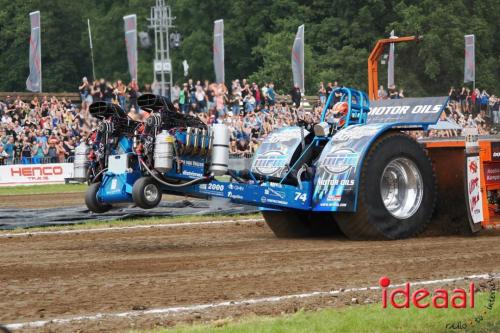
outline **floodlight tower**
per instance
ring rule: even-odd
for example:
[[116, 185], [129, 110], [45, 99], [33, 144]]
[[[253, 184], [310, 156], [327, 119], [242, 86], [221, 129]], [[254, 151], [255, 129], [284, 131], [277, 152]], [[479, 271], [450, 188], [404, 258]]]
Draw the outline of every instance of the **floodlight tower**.
[[[171, 8], [165, 4], [165, 0], [156, 0], [156, 5], [151, 8], [150, 17], [148, 20], [150, 23], [149, 28], [154, 29], [155, 35], [155, 57], [153, 69], [154, 71], [154, 79], [160, 86], [160, 94], [165, 97], [167, 85], [169, 88], [169, 92], [170, 92], [173, 84], [172, 67], [170, 56], [170, 46], [169, 29], [174, 27], [173, 22], [176, 18], [171, 16]], [[168, 76], [168, 81], [166, 81], [166, 76]], [[171, 98], [170, 94], [167, 97]]]

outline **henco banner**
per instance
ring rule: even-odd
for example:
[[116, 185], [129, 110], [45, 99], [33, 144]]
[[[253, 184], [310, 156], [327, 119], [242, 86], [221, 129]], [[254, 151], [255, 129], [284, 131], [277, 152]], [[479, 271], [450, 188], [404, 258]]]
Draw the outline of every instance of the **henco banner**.
[[411, 124], [435, 124], [438, 120], [447, 103], [448, 97], [443, 97], [409, 98], [400, 99], [378, 100], [370, 102], [370, 111], [368, 115], [367, 123], [371, 124], [376, 123], [388, 123]]
[[15, 165], [10, 165], [0, 166], [0, 186], [24, 185], [55, 183], [64, 183], [65, 178], [73, 178], [73, 163], [54, 163], [52, 164], [37, 164]]

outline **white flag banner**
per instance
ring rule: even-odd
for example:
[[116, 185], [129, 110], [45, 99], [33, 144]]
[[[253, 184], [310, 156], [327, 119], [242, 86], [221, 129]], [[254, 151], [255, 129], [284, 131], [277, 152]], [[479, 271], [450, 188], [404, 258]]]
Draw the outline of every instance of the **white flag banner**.
[[188, 76], [189, 72], [189, 66], [187, 60], [183, 60], [182, 65], [183, 65], [184, 75], [186, 77]]
[[214, 22], [214, 28], [213, 51], [213, 60], [216, 79], [216, 83], [225, 83], [224, 60], [224, 23], [222, 19]]
[[303, 94], [304, 90], [304, 25], [300, 25], [298, 29], [294, 42], [292, 49], [291, 60], [292, 69], [294, 86], [298, 86]]
[[[394, 66], [395, 60], [394, 56], [395, 50], [395, 44], [391, 42], [389, 50], [388, 63], [387, 86], [388, 88], [394, 85]], [[395, 37], [394, 32], [394, 30], [392, 30], [390, 35], [391, 39]]]
[[464, 82], [475, 82], [475, 35], [465, 35], [465, 53], [464, 76]]
[[123, 17], [124, 21], [125, 39], [129, 69], [131, 79], [137, 81], [137, 19], [135, 14], [129, 15]]
[[28, 77], [26, 81], [26, 89], [33, 92], [42, 92], [42, 80], [41, 57], [41, 46], [40, 23], [40, 11], [30, 12], [30, 19], [31, 29], [29, 53], [29, 68], [30, 72]]

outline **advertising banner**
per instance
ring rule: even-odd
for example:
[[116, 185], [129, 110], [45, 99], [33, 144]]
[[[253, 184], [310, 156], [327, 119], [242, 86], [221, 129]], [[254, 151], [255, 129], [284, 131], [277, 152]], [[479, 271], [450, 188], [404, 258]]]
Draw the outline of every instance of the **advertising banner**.
[[26, 164], [8, 165], [0, 166], [0, 186], [29, 185], [55, 183], [64, 183], [66, 178], [73, 178], [73, 163], [53, 163], [51, 164]]
[[480, 187], [480, 160], [479, 156], [467, 156], [467, 181], [468, 197], [471, 216], [474, 223], [479, 223], [483, 221], [482, 199]]
[[26, 82], [26, 89], [33, 92], [42, 92], [42, 83], [41, 60], [41, 47], [40, 24], [40, 11], [30, 12], [31, 33], [29, 43], [30, 43], [29, 52], [29, 66], [30, 72]]
[[464, 83], [471, 82], [475, 82], [475, 35], [465, 35], [465, 52], [464, 75]]
[[500, 183], [500, 163], [486, 163], [484, 165], [485, 181], [487, 186], [495, 185], [499, 185]]
[[131, 74], [131, 79], [137, 81], [137, 27], [136, 29], [137, 23], [137, 19], [135, 14], [129, 15], [123, 17], [124, 22], [125, 38], [127, 52], [127, 56], [129, 68], [130, 76]]
[[368, 113], [367, 124], [380, 123], [411, 124], [435, 124], [439, 120], [441, 113], [444, 109], [447, 103], [448, 97], [444, 96], [442, 97], [410, 98], [398, 99], [378, 100], [370, 102], [370, 112]]
[[213, 60], [216, 79], [216, 83], [225, 83], [224, 58], [224, 24], [223, 20], [218, 20], [214, 22], [213, 52]]
[[291, 61], [293, 77], [294, 86], [298, 86], [303, 94], [304, 90], [304, 25], [300, 25], [298, 29], [294, 42], [292, 50]]

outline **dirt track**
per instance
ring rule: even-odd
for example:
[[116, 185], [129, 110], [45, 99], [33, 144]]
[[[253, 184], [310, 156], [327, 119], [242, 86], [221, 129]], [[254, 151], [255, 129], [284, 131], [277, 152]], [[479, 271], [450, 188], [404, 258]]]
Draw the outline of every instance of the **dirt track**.
[[[387, 275], [396, 283], [401, 282], [445, 278], [479, 273], [500, 272], [500, 235], [497, 231], [470, 238], [453, 237], [425, 238], [388, 242], [354, 242], [341, 239], [277, 240], [262, 222], [221, 225], [203, 225], [161, 229], [128, 230], [92, 233], [5, 238], [0, 238], [0, 322], [7, 323], [67, 317], [105, 312], [118, 312], [169, 306], [199, 304], [228, 300], [237, 300], [312, 291], [376, 285], [380, 276]], [[162, 322], [141, 318], [125, 319], [109, 323], [77, 323], [65, 328], [52, 327], [60, 331], [83, 329], [101, 331], [138, 326], [171, 325], [173, 321]], [[279, 313], [301, 305], [284, 302], [253, 308], [253, 313]], [[196, 313], [173, 320], [192, 321], [206, 318]], [[216, 317], [235, 315], [232, 309], [219, 309]], [[331, 302], [321, 301], [304, 306], [314, 307]]]
[[0, 196], [0, 208], [50, 208], [55, 206], [62, 207], [84, 205], [84, 192], [77, 192], [75, 193], [56, 193], [48, 194], [26, 195], [16, 195]]

